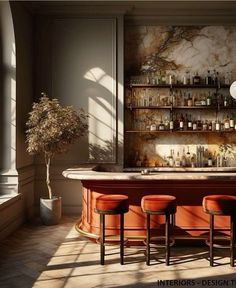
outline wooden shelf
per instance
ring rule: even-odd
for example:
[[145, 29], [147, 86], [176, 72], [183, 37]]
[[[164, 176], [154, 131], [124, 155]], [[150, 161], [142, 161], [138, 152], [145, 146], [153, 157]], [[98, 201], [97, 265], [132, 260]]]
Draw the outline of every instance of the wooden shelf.
[[142, 130], [126, 130], [125, 133], [134, 133], [151, 134], [168, 133], [218, 133], [235, 133], [235, 130], [223, 131], [213, 131], [205, 130], [207, 131], [199, 130], [195, 131], [191, 130], [159, 130], [152, 131]]
[[173, 85], [167, 84], [132, 84], [128, 84], [125, 86], [132, 88], [132, 87], [149, 88], [204, 88], [213, 89], [229, 88], [230, 86], [231, 85], [227, 85], [223, 84], [219, 86], [217, 85], [208, 85], [202, 84], [196, 85], [192, 85], [174, 84]]
[[126, 107], [126, 109], [131, 110], [138, 110], [153, 109], [157, 109], [155, 110], [161, 109], [159, 110], [166, 109], [170, 109], [174, 110], [181, 109], [189, 109], [187, 110], [194, 109], [192, 110], [196, 109], [203, 110], [201, 109], [212, 110], [232, 110], [236, 109], [236, 107], [232, 107], [216, 106], [173, 106], [167, 105], [169, 106], [136, 106]]

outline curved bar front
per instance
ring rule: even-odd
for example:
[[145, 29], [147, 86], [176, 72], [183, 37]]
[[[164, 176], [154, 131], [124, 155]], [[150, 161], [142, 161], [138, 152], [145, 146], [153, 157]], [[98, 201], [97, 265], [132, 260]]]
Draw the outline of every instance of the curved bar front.
[[[80, 166], [82, 167], [68, 169], [63, 172], [64, 176], [70, 179], [82, 180], [82, 215], [80, 223], [78, 223], [78, 231], [91, 238], [96, 238], [99, 234], [99, 215], [94, 212], [96, 198], [101, 195], [106, 194], [123, 194], [129, 196], [129, 212], [125, 214], [125, 235], [130, 239], [134, 238], [139, 239], [145, 237], [145, 215], [141, 209], [141, 200], [143, 196], [151, 194], [166, 194], [175, 196], [177, 200], [177, 211], [174, 221], [174, 232], [175, 238], [205, 239], [208, 234], [209, 220], [207, 215], [202, 211], [202, 200], [204, 196], [214, 194], [225, 194], [236, 195], [236, 174], [231, 172], [157, 172], [146, 175], [142, 175], [139, 173], [95, 171], [100, 169], [95, 166]], [[119, 217], [110, 215], [106, 219], [106, 235], [111, 235], [118, 234], [119, 230]], [[160, 215], [152, 215], [151, 222], [152, 232], [160, 236], [164, 234], [164, 218]], [[215, 225], [220, 235], [228, 234], [229, 228], [229, 219], [226, 215], [225, 217], [216, 217], [215, 221]]]

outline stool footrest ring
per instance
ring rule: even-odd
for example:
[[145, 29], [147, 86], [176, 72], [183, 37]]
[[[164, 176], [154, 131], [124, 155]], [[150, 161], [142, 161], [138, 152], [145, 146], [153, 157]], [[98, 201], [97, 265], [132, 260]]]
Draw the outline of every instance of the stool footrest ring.
[[[105, 236], [105, 240], [104, 245], [107, 246], [120, 245], [120, 236], [118, 235], [112, 235], [108, 236]], [[100, 244], [101, 243], [100, 238], [100, 237], [96, 239], [96, 243]], [[127, 244], [128, 240], [128, 238], [126, 237], [124, 237], [124, 244]]]
[[[165, 242], [165, 236], [153, 236], [155, 237], [151, 237], [150, 240], [150, 247], [153, 248], [164, 248], [166, 247]], [[175, 243], [175, 239], [173, 238], [171, 238], [170, 241], [169, 246], [172, 247]], [[163, 242], [163, 244], [161, 243], [159, 244], [153, 243], [154, 241], [159, 242], [157, 241]], [[146, 246], [146, 238], [145, 240], [144, 238], [143, 242]]]

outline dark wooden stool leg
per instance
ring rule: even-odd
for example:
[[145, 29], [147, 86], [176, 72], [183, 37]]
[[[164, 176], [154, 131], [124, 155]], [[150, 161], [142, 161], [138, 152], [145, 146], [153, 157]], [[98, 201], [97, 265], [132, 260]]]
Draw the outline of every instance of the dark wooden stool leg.
[[147, 213], [146, 218], [146, 264], [149, 265], [150, 265], [150, 215], [151, 214]]
[[214, 244], [214, 215], [212, 214], [210, 214], [210, 266], [213, 266], [214, 250], [214, 246], [213, 248]]
[[166, 263], [167, 267], [169, 265], [170, 251], [170, 237], [169, 233], [170, 227], [169, 228], [170, 224], [170, 216], [171, 215], [167, 214], [164, 216], [166, 217], [165, 230], [165, 238], [166, 254]]
[[120, 215], [120, 264], [123, 265], [124, 263], [124, 215], [122, 212]]
[[105, 216], [104, 214], [100, 214], [100, 261], [101, 265], [104, 265], [104, 261], [105, 249]]
[[231, 215], [231, 235], [230, 239], [231, 237], [230, 244], [230, 264], [233, 268], [234, 267], [235, 251], [235, 231], [236, 233], [235, 228], [236, 225], [235, 220], [235, 216]]

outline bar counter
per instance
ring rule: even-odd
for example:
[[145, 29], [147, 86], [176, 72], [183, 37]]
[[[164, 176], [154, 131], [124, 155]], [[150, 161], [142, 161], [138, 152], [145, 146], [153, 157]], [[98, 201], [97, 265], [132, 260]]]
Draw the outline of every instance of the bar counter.
[[[140, 205], [142, 197], [149, 194], [167, 194], [175, 196], [177, 200], [177, 212], [173, 221], [174, 229], [174, 237], [177, 239], [205, 239], [208, 237], [209, 215], [205, 214], [202, 209], [202, 200], [204, 196], [214, 194], [225, 194], [236, 195], [236, 174], [233, 168], [200, 168], [193, 171], [185, 169], [172, 169], [165, 168], [155, 169], [150, 173], [143, 175], [139, 172], [133, 172], [131, 168], [129, 172], [123, 172], [122, 167], [117, 165], [94, 165], [86, 164], [63, 171], [63, 176], [70, 179], [80, 180], [82, 184], [82, 215], [77, 224], [77, 230], [85, 236], [89, 238], [97, 238], [99, 234], [99, 215], [94, 212], [96, 199], [99, 195], [106, 194], [123, 194], [129, 196], [129, 212], [125, 214], [125, 235], [130, 239], [141, 239], [145, 237], [145, 215], [142, 211]], [[152, 215], [151, 222], [152, 233], [158, 236], [164, 235], [164, 216]], [[219, 237], [223, 236], [229, 232], [229, 216], [216, 217], [215, 222], [217, 233]], [[106, 217], [106, 234], [111, 235], [118, 234], [119, 224], [119, 220], [118, 216], [110, 215]]]

